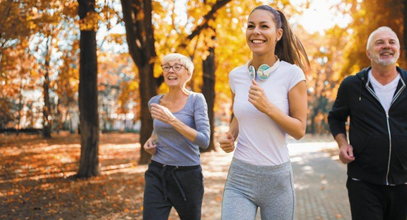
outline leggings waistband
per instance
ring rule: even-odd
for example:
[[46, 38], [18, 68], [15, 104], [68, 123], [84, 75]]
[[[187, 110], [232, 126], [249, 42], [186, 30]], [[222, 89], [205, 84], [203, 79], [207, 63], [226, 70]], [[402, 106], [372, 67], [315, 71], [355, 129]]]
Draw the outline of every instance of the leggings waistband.
[[234, 158], [233, 158], [231, 163], [233, 167], [239, 167], [239, 169], [257, 173], [260, 174], [266, 173], [270, 173], [282, 171], [287, 170], [291, 170], [291, 162], [289, 161], [285, 162], [281, 164], [275, 165], [257, 165], [251, 164], [241, 160]]

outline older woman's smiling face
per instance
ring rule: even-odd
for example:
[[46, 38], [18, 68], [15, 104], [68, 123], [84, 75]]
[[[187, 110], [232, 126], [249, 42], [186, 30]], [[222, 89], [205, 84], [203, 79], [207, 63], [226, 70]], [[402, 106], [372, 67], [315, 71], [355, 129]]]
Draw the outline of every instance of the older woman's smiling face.
[[190, 78], [190, 74], [184, 65], [179, 62], [179, 60], [173, 60], [175, 61], [170, 61], [162, 65], [164, 80], [165, 83], [170, 87], [184, 87], [186, 83]]

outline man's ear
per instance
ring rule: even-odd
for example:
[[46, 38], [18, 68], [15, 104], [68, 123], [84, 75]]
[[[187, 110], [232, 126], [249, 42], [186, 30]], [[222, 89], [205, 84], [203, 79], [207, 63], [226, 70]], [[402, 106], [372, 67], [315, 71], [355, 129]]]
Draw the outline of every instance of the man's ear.
[[366, 50], [366, 55], [370, 60], [371, 57], [369, 51], [370, 50]]

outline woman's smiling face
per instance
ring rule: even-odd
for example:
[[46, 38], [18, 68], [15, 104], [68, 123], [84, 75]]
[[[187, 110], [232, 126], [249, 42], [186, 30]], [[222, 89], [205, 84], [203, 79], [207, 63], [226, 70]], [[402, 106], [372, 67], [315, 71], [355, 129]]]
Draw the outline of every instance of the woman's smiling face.
[[274, 53], [277, 42], [282, 36], [283, 32], [281, 28], [277, 28], [274, 19], [273, 14], [265, 10], [259, 9], [254, 11], [249, 15], [247, 28], [246, 31], [246, 40], [249, 47], [253, 54], [258, 55], [265, 55], [269, 54], [274, 57]]
[[170, 61], [162, 65], [163, 71], [164, 80], [166, 84], [170, 87], [181, 87], [185, 86], [185, 83], [190, 79], [190, 75], [186, 67], [177, 60], [173, 60], [175, 61]]

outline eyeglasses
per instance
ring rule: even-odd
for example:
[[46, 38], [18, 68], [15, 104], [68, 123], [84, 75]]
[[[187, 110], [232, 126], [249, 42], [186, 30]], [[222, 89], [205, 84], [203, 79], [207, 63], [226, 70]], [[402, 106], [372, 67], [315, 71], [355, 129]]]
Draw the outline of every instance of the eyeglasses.
[[180, 64], [174, 64], [173, 66], [167, 65], [162, 65], [162, 68], [164, 72], [169, 72], [171, 68], [176, 72], [178, 72], [183, 68], [181, 67], [185, 67], [184, 65]]

